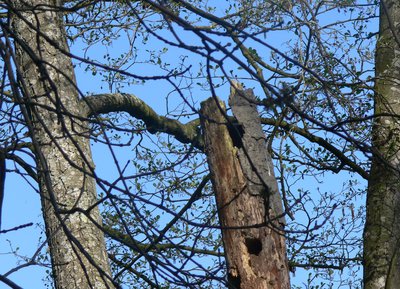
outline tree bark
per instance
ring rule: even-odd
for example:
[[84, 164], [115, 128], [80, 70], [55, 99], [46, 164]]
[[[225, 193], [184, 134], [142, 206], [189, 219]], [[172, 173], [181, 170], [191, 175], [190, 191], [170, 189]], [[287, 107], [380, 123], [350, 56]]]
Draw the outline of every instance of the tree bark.
[[[379, 35], [376, 54], [375, 113], [378, 117], [374, 121], [372, 142], [374, 151], [368, 187], [366, 224], [364, 234], [364, 289], [389, 289], [399, 288], [400, 280], [400, 173], [400, 123], [399, 119], [400, 111], [400, 46], [399, 37], [400, 1], [381, 1]], [[383, 114], [395, 116], [379, 116]]]
[[266, 148], [266, 144], [256, 107], [252, 102], [255, 98], [250, 90], [233, 89], [230, 101], [234, 115], [238, 121], [237, 125], [227, 122], [224, 103], [211, 98], [202, 103], [201, 112], [205, 147], [218, 209], [227, 263], [229, 288], [257, 289], [266, 288], [281, 289], [290, 288], [289, 273], [286, 252], [285, 238], [280, 230], [284, 224], [282, 204], [273, 170], [272, 162]]
[[158, 115], [155, 111], [142, 100], [133, 94], [119, 93], [114, 93], [112, 94], [101, 94], [88, 96], [81, 100], [81, 104], [85, 111], [84, 115], [88, 117], [104, 113], [117, 112], [127, 112], [134, 118], [142, 120], [146, 125], [147, 131], [151, 133], [156, 133], [161, 132], [169, 134], [173, 136], [182, 143], [188, 143], [201, 150], [203, 146], [202, 141], [202, 137], [198, 130], [199, 122], [197, 119], [185, 124], [182, 123], [177, 120]]
[[82, 288], [113, 288], [103, 232], [93, 223], [102, 224], [98, 208], [94, 205], [97, 199], [94, 179], [92, 177], [94, 167], [91, 155], [89, 139], [89, 131], [87, 122], [80, 119], [80, 108], [73, 67], [70, 58], [61, 52], [69, 50], [66, 39], [62, 14], [59, 9], [63, 5], [61, 0], [18, 0], [13, 2], [12, 20], [18, 71], [26, 107], [30, 110], [31, 117], [26, 120], [32, 124], [31, 137], [36, 145], [35, 149], [43, 211], [52, 262], [55, 285], [57, 289]]

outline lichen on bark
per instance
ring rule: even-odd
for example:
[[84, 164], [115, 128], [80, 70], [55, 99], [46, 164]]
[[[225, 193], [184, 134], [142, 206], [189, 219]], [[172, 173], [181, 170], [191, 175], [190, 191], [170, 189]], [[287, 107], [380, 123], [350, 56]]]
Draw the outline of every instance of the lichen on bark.
[[381, 1], [380, 10], [380, 17], [379, 38], [377, 44], [376, 57], [375, 110], [375, 117], [372, 133], [373, 156], [368, 185], [366, 221], [364, 233], [364, 289], [398, 288], [400, 281], [400, 262], [398, 257], [400, 240], [400, 126], [398, 118], [400, 114], [400, 53], [399, 32], [400, 5], [399, 1], [387, 1]]
[[17, 70], [21, 79], [25, 108], [31, 112], [25, 119], [30, 126], [36, 156], [42, 207], [52, 262], [55, 285], [58, 289], [81, 288], [114, 288], [111, 278], [103, 232], [98, 228], [101, 224], [100, 212], [95, 205], [97, 199], [93, 171], [94, 167], [91, 157], [87, 122], [79, 118], [81, 111], [71, 59], [60, 50], [69, 51], [65, 35], [62, 13], [60, 9], [61, 1], [51, 0], [35, 0], [25, 1], [13, 1], [12, 19], [17, 61]]

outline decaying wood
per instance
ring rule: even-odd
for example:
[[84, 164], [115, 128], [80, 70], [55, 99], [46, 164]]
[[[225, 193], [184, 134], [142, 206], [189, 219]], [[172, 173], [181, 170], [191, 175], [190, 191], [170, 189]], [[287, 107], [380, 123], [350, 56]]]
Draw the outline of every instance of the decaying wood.
[[242, 131], [241, 140], [243, 144], [238, 150], [238, 156], [243, 172], [247, 179], [249, 188], [251, 192], [260, 192], [260, 195], [265, 198], [265, 204], [270, 213], [266, 215], [267, 220], [278, 217], [281, 225], [285, 225], [285, 219], [283, 213], [282, 200], [278, 188], [273, 169], [273, 164], [269, 153], [266, 148], [266, 138], [262, 129], [261, 123], [255, 102], [256, 100], [252, 90], [241, 90], [240, 88], [232, 87], [229, 102], [234, 116], [238, 124], [235, 126]]
[[227, 121], [224, 103], [211, 98], [202, 103], [201, 111], [206, 151], [218, 208], [228, 269], [229, 288], [257, 289], [274, 288], [290, 288], [289, 273], [286, 252], [285, 238], [278, 229], [284, 225], [284, 218], [282, 214], [282, 205], [273, 171], [272, 161], [266, 149], [265, 141], [256, 107], [252, 103], [253, 92], [233, 89], [231, 95], [230, 103], [238, 123], [234, 124]]

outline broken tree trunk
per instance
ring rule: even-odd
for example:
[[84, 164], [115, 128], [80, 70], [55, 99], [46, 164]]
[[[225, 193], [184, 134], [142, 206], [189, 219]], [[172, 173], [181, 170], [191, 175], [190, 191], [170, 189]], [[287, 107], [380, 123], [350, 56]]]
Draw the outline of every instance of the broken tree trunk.
[[206, 152], [212, 177], [212, 181], [218, 209], [227, 263], [229, 288], [262, 289], [278, 289], [290, 288], [289, 273], [286, 252], [285, 237], [280, 230], [284, 225], [284, 218], [282, 203], [274, 173], [271, 158], [266, 148], [266, 140], [262, 130], [258, 112], [254, 103], [255, 98], [251, 90], [244, 91], [239, 87], [233, 87], [230, 98], [230, 104], [237, 122], [231, 123], [226, 116], [224, 103], [211, 98], [202, 103], [201, 111], [204, 134]]

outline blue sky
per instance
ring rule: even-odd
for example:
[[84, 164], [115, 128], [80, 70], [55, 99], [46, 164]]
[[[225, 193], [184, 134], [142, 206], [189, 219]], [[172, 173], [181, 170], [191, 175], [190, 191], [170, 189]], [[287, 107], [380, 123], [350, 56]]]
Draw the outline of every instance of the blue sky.
[[[4, 273], [20, 264], [22, 259], [9, 254], [11, 247], [21, 256], [32, 256], [40, 243], [44, 238], [41, 234], [42, 230], [36, 224], [42, 224], [41, 218], [40, 201], [37, 194], [18, 177], [10, 173], [7, 177], [6, 192], [3, 208], [3, 216], [2, 229], [6, 229], [33, 221], [33, 226], [20, 230], [0, 235], [0, 272]], [[166, 92], [171, 92], [171, 87], [164, 81], [149, 81], [144, 85], [134, 85], [124, 88], [122, 92], [133, 93], [142, 99], [157, 111], [162, 114], [168, 110], [165, 102]], [[42, 280], [44, 278], [46, 269], [35, 266], [30, 266], [12, 274], [10, 278], [23, 288], [46, 288]], [[305, 190], [315, 190], [319, 187], [323, 190], [334, 192], [340, 190], [339, 183], [348, 176], [344, 173], [337, 175], [327, 174], [313, 181], [311, 177], [299, 182], [298, 186]], [[78, 85], [82, 92], [108, 92], [108, 86], [104, 83], [102, 90], [99, 85], [101, 81], [99, 76], [95, 77], [90, 72], [84, 72], [85, 64], [76, 69]], [[109, 152], [102, 147], [94, 145], [93, 154], [96, 165], [96, 169], [100, 176], [106, 176], [112, 180], [115, 166], [109, 156]], [[97, 56], [101, 62], [104, 53], [108, 53], [113, 56], [117, 56], [124, 47], [124, 37], [107, 48], [99, 46], [93, 47], [90, 53], [93, 57]], [[301, 283], [306, 281], [309, 271], [298, 269], [292, 281], [302, 287]], [[193, 91], [197, 109], [201, 100], [210, 96], [210, 92], [199, 89]], [[138, 65], [133, 70], [140, 71], [141, 74], [154, 74], [154, 66], [144, 65]], [[169, 50], [166, 54], [169, 61], [173, 62], [182, 51]], [[216, 90], [219, 96], [226, 99], [229, 93], [229, 87], [225, 86]], [[77, 42], [72, 48], [72, 52], [79, 55], [83, 54], [81, 43]], [[289, 36], [278, 32], [281, 43]], [[179, 96], [172, 94], [169, 99], [173, 101], [180, 101]], [[189, 60], [196, 66], [198, 58], [194, 57]], [[119, 151], [119, 156], [123, 161], [125, 152]], [[360, 198], [358, 203], [363, 204], [364, 200]], [[157, 45], [152, 45], [151, 49], [157, 49]], [[191, 38], [187, 36], [186, 41], [191, 42]], [[330, 15], [335, 18], [337, 14]], [[0, 283], [0, 288], [5, 285]], [[366, 183], [362, 182], [361, 187]]]

